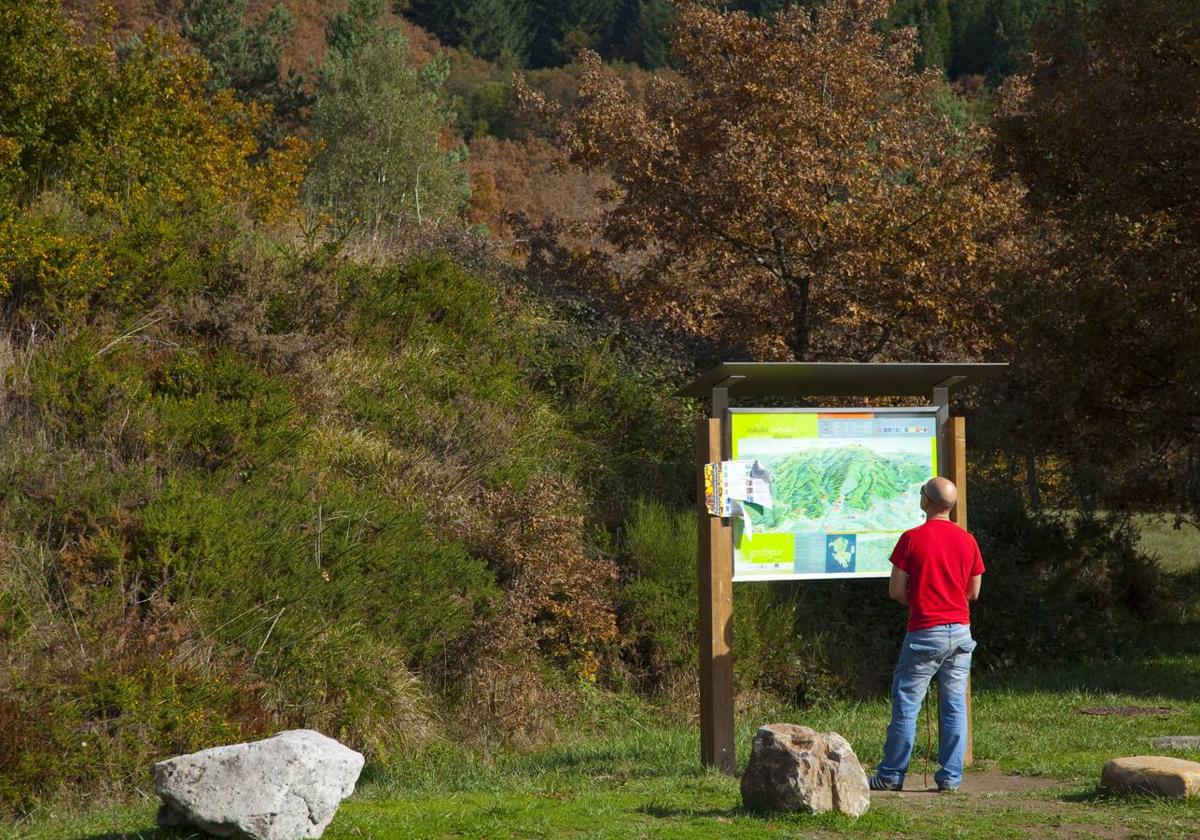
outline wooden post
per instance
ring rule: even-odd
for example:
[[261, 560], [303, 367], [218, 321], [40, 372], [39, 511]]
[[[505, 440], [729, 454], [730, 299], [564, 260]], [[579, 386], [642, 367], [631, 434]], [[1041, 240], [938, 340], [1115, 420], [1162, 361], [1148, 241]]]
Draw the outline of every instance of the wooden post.
[[[949, 476], [956, 486], [958, 493], [956, 505], [951, 512], [951, 519], [966, 531], [968, 527], [967, 502], [967, 470], [965, 417], [952, 417]], [[964, 767], [973, 764], [973, 726], [972, 703], [970, 675], [968, 673], [966, 694], [967, 726], [967, 736], [964, 754]]]
[[951, 467], [949, 473], [958, 490], [957, 502], [951, 513], [951, 518], [964, 529], [968, 529], [967, 506], [967, 477], [965, 417], [952, 417]]
[[722, 460], [721, 420], [704, 418], [699, 421], [697, 427], [697, 459], [698, 479], [697, 502], [698, 540], [699, 649], [701, 757], [704, 767], [717, 767], [731, 776], [735, 771], [732, 639], [732, 529], [727, 520], [709, 515], [705, 503], [704, 464]]

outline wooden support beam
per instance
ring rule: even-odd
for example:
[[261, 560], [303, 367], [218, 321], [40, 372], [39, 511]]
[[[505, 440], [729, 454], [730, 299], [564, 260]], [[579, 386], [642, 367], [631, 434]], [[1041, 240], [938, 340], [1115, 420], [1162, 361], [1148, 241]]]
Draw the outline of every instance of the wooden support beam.
[[948, 472], [958, 491], [957, 503], [951, 513], [951, 518], [965, 530], [968, 529], [967, 506], [967, 469], [965, 417], [952, 417], [951, 422], [951, 465]]
[[705, 503], [704, 464], [722, 460], [722, 421], [706, 418], [699, 421], [697, 427], [697, 481], [700, 716], [702, 764], [732, 775], [736, 769], [734, 735], [732, 633], [732, 567], [733, 559], [732, 528], [728, 521], [708, 514]]
[[[952, 417], [949, 437], [950, 463], [946, 472], [956, 486], [958, 493], [956, 505], [951, 512], [951, 519], [966, 531], [968, 527], [967, 502], [967, 458], [965, 417]], [[973, 725], [971, 681], [968, 673], [966, 696], [967, 706], [967, 736], [964, 757], [964, 766], [970, 766], [973, 762]]]

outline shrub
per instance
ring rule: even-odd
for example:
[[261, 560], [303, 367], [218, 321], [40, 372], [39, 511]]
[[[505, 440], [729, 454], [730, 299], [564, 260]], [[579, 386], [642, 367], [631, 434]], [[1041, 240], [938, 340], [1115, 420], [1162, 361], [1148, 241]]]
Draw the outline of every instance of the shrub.
[[[988, 648], [980, 663], [991, 669], [1016, 669], [1031, 661], [1075, 657], [1088, 653], [1105, 656], [1117, 651], [1133, 619], [1149, 618], [1168, 604], [1158, 563], [1138, 551], [1136, 530], [1127, 515], [1098, 515], [1085, 509], [1070, 512], [1028, 511], [1017, 488], [1011, 483], [989, 475], [972, 488], [972, 521], [988, 568], [980, 601], [973, 609], [973, 622]], [[1021, 622], [1013, 622], [1013, 604], [1020, 604]]]
[[152, 32], [119, 52], [104, 45], [104, 38], [88, 40], [64, 19], [56, 3], [41, 0], [4, 13], [0, 73], [13, 94], [0, 109], [0, 181], [13, 188], [0, 203], [0, 306], [25, 318], [57, 322], [77, 320], [106, 304], [123, 311], [144, 307], [203, 286], [239, 242], [244, 221], [273, 222], [292, 211], [307, 158], [306, 145], [292, 138], [264, 154], [255, 136], [265, 116], [257, 107], [241, 105], [228, 92], [205, 96], [206, 66], [173, 39]]
[[118, 436], [118, 409], [131, 408], [143, 399], [139, 392], [145, 371], [134, 357], [121, 352], [98, 356], [105, 343], [95, 331], [85, 329], [72, 337], [48, 346], [31, 366], [31, 379], [28, 395], [45, 427], [64, 443], [101, 442], [112, 445]]
[[[114, 299], [99, 297], [90, 324], [69, 326], [13, 359], [5, 342], [0, 443], [11, 456], [0, 461], [0, 545], [19, 544], [37, 563], [21, 581], [0, 580], [3, 643], [6, 743], [27, 752], [0, 807], [25, 808], [70, 789], [119, 795], [153, 758], [298, 725], [317, 726], [381, 759], [447, 727], [511, 741], [542, 737], [596, 685], [611, 686], [621, 671], [612, 544], [603, 527], [644, 487], [669, 480], [674, 449], [655, 450], [654, 430], [670, 428], [673, 401], [656, 394], [660, 369], [637, 369], [622, 338], [594, 346], [602, 332], [506, 286], [498, 269], [486, 280], [444, 255], [377, 267], [346, 262], [318, 248], [274, 253], [267, 243], [224, 254], [177, 318], [167, 306], [118, 328]], [[302, 350], [287, 363], [273, 340], [294, 340]], [[299, 296], [288, 284], [312, 283], [312, 294]], [[52, 709], [52, 722], [37, 727], [39, 709]]]
[[228, 352], [219, 352], [209, 360], [196, 351], [175, 351], [149, 375], [150, 401], [148, 409], [154, 415], [144, 436], [150, 452], [169, 464], [214, 470], [232, 466], [244, 470], [271, 463], [294, 450], [301, 433], [291, 390], [285, 383], [259, 373]]
[[574, 670], [584, 681], [596, 681], [602, 656], [615, 640], [617, 631], [612, 605], [612, 588], [618, 572], [611, 559], [586, 546], [586, 507], [581, 493], [567, 481], [551, 473], [536, 477], [522, 492], [505, 488], [489, 493], [486, 503], [493, 525], [478, 547], [495, 568], [505, 596], [501, 620], [529, 638], [546, 660]]
[[446, 74], [445, 61], [435, 61], [418, 70], [408, 64], [406, 43], [398, 29], [377, 29], [352, 51], [332, 50], [322, 72], [311, 120], [313, 133], [323, 147], [314, 160], [305, 187], [310, 202], [349, 226], [360, 221], [376, 237], [382, 227], [411, 221], [436, 220], [456, 214], [468, 197], [466, 176], [461, 166], [462, 148], [445, 149], [442, 140], [445, 123], [453, 119], [441, 91]]
[[147, 599], [117, 583], [75, 588], [45, 550], [29, 544], [10, 547], [0, 566], [0, 598], [6, 617], [20, 615], [23, 621], [0, 627], [0, 809], [24, 810], [48, 798], [80, 790], [111, 795], [121, 793], [140, 779], [149, 763], [172, 754], [262, 735], [270, 725], [258, 695], [258, 686], [240, 660], [208, 642], [188, 612], [159, 598]]
[[[628, 559], [627, 578], [621, 590], [621, 613], [627, 648], [643, 690], [663, 690], [679, 699], [694, 698], [697, 687], [698, 613], [696, 539], [696, 521], [691, 511], [674, 512], [655, 502], [639, 502], [625, 530], [625, 545]], [[799, 590], [787, 583], [735, 584], [733, 610], [736, 690], [748, 697], [765, 692], [777, 699], [806, 706], [839, 693], [845, 687], [829, 668], [831, 658], [824, 645], [824, 630], [803, 620]]]
[[672, 690], [672, 681], [685, 680], [689, 689], [695, 688], [698, 617], [696, 562], [696, 526], [694, 513], [671, 511], [659, 502], [643, 501], [636, 504], [623, 536], [627, 560], [619, 600], [622, 629], [634, 675], [644, 690]]
[[[38, 653], [13, 662], [9, 715], [27, 721], [30, 708], [121, 709], [112, 737], [87, 737], [93, 712], [64, 714], [46, 738], [30, 742], [32, 766], [17, 768], [10, 804], [23, 806], [73, 779], [94, 790], [102, 773], [119, 780], [159, 751], [206, 746], [287, 725], [316, 724], [380, 758], [431, 733], [434, 710], [420, 673], [440, 688], [469, 651], [478, 627], [498, 597], [493, 572], [460, 544], [437, 537], [420, 488], [383, 492], [391, 471], [348, 477], [331, 451], [310, 446], [311, 430], [287, 380], [262, 374], [231, 353], [194, 345], [164, 352], [151, 344], [107, 342], [93, 330], [48, 344], [31, 367], [29, 385], [6, 384], [17, 396], [19, 423], [6, 433], [6, 488], [0, 495], [0, 533], [54, 534], [56, 545], [34, 577], [54, 582], [47, 604], [65, 634], [72, 614], [86, 639], [68, 672], [43, 672]], [[204, 661], [227, 662], [214, 672], [166, 669], [144, 674], [135, 648], [117, 648], [128, 674], [92, 645], [117, 632], [105, 616], [129, 614], [129, 605], [152, 603], [169, 616], [188, 616], [172, 638], [184, 646], [199, 646]], [[186, 745], [174, 739], [175, 719], [203, 712], [226, 723], [195, 726]], [[150, 617], [125, 635], [162, 637], [159, 618]], [[5, 626], [26, 650], [44, 630]], [[17, 434], [22, 428], [54, 430], [54, 447]], [[6, 584], [0, 600], [6, 607], [22, 594]], [[165, 694], [159, 678], [181, 685], [179, 696]], [[90, 743], [90, 753], [60, 745], [71, 740]]]

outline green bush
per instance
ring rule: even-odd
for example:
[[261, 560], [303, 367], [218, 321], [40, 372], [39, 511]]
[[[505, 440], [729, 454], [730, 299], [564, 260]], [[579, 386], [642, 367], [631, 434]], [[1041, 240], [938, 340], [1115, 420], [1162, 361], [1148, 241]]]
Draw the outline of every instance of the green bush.
[[829, 625], [812, 620], [799, 583], [745, 583], [735, 585], [733, 609], [734, 613], [735, 667], [741, 662], [740, 686], [769, 692], [774, 698], [805, 708], [843, 694], [846, 689], [845, 679], [835, 666], [844, 658], [855, 659], [856, 655], [852, 650], [848, 655], [843, 640], [834, 636], [833, 642], [826, 643], [833, 634]]
[[[468, 725], [485, 739], [544, 735], [581, 686], [610, 685], [619, 669], [611, 540], [602, 526], [646, 489], [667, 485], [688, 430], [656, 452], [653, 436], [672, 427], [676, 401], [616, 341], [598, 346], [575, 320], [439, 255], [375, 267], [321, 258], [318, 317], [289, 303], [277, 319], [268, 304], [291, 279], [312, 270], [303, 254], [225, 265], [184, 317], [125, 327], [82, 326], [44, 343], [4, 383], [5, 424], [0, 440], [12, 457], [0, 463], [0, 533], [23, 537], [43, 565], [20, 582], [0, 578], [0, 605], [29, 619], [0, 625], [6, 643], [5, 716], [33, 722], [31, 708], [55, 708], [54, 726], [13, 725], [29, 755], [4, 794], [4, 807], [22, 807], [71, 787], [99, 791], [105, 779], [126, 779], [152, 758], [293, 725], [314, 725], [381, 758], [441, 728]], [[295, 362], [278, 365], [278, 350], [259, 354], [274, 329], [305, 338]], [[119, 658], [100, 646], [117, 637], [128, 639]], [[163, 645], [182, 653], [155, 670]], [[49, 657], [39, 638], [74, 653]], [[84, 645], [70, 647], [77, 625]]]
[[[365, 497], [338, 485], [319, 489], [307, 476], [282, 473], [234, 486], [199, 475], [172, 477], [142, 515], [141, 551], [156, 567], [150, 571], [174, 600], [190, 602], [207, 617], [207, 625], [224, 627], [217, 637], [230, 643], [261, 645], [269, 672], [287, 673], [276, 659], [288, 655], [327, 627], [361, 626], [361, 631], [395, 646], [411, 668], [437, 664], [442, 657], [460, 652], [476, 619], [486, 609], [494, 589], [490, 572], [460, 547], [436, 539], [421, 512], [389, 499]], [[267, 640], [267, 617], [284, 611]]]
[[[1147, 619], [1166, 609], [1169, 602], [1158, 563], [1138, 550], [1136, 529], [1127, 515], [1097, 515], [1084, 509], [1067, 512], [1030, 512], [1013, 483], [997, 480], [978, 481], [972, 491], [972, 526], [980, 541], [987, 567], [981, 599], [973, 608], [973, 622], [985, 651], [979, 661], [983, 667], [1000, 670], [1016, 669], [1030, 662], [1072, 658], [1089, 654], [1103, 656], [1117, 653], [1136, 619]], [[1014, 618], [1013, 604], [1020, 604], [1019, 621]]]
[[222, 351], [209, 359], [197, 351], [179, 350], [149, 374], [151, 420], [145, 436], [150, 452], [170, 464], [202, 467], [213, 470], [236, 465], [244, 470], [270, 463], [293, 452], [303, 432], [289, 384], [259, 373], [230, 353]]
[[[697, 557], [695, 515], [689, 511], [673, 512], [657, 502], [639, 502], [624, 532], [628, 563], [620, 596], [622, 623], [632, 661], [644, 690], [681, 688], [695, 692], [698, 643]], [[743, 583], [734, 585], [733, 624], [735, 681], [738, 691], [750, 694], [766, 692], [773, 698], [806, 706], [836, 694], [844, 687], [829, 669], [830, 654], [824, 649], [825, 634], [817, 627], [804, 625], [797, 610], [803, 603], [795, 586], [777, 583]]]
[[606, 527], [617, 530], [631, 517], [638, 499], [655, 499], [673, 508], [686, 506], [693, 490], [695, 404], [673, 395], [690, 372], [671, 350], [651, 337], [614, 328], [599, 320], [593, 312], [566, 309], [536, 334], [537, 345], [522, 373], [533, 387], [547, 395], [575, 435], [580, 456], [581, 479], [596, 502], [598, 513]]
[[85, 587], [74, 585], [65, 567], [48, 553], [28, 540], [10, 546], [0, 561], [0, 598], [7, 616], [22, 615], [20, 624], [5, 623], [0, 661], [0, 808], [24, 810], [46, 800], [87, 790], [94, 795], [123, 795], [151, 762], [170, 755], [264, 734], [269, 724], [256, 684], [238, 658], [210, 644], [187, 611], [113, 582], [94, 581]]
[[674, 512], [655, 500], [636, 503], [623, 534], [627, 558], [620, 593], [620, 614], [630, 662], [640, 683], [648, 690], [665, 688], [695, 672], [697, 659], [698, 604], [696, 562], [696, 527], [694, 514], [688, 511]]

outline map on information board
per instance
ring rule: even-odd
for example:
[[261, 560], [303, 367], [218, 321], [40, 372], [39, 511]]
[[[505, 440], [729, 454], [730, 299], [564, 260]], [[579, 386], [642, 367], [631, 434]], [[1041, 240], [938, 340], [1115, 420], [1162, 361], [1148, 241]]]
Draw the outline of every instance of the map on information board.
[[730, 451], [735, 462], [754, 462], [769, 475], [772, 507], [745, 505], [744, 515], [734, 520], [734, 581], [889, 576], [889, 556], [901, 533], [925, 521], [920, 506], [920, 487], [937, 472], [936, 408], [868, 411], [731, 409], [730, 418]]

